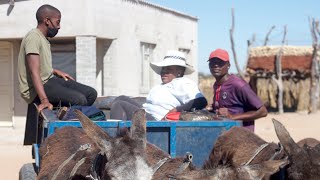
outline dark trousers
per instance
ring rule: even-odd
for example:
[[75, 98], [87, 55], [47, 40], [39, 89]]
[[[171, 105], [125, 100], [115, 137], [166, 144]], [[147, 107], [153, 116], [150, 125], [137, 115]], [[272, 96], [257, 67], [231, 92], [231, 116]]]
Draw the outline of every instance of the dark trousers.
[[84, 85], [72, 80], [65, 81], [63, 78], [57, 77], [52, 77], [48, 82], [44, 84], [44, 89], [49, 100], [54, 106], [56, 106], [61, 102], [62, 107], [63, 106], [76, 105], [89, 106], [93, 104], [97, 97], [97, 93], [95, 89], [91, 87]]
[[38, 97], [36, 97], [34, 101], [32, 103], [28, 104], [27, 116], [26, 119], [25, 132], [24, 141], [24, 145], [31, 145], [34, 143], [35, 143], [39, 142], [40, 138], [41, 137], [37, 138], [38, 122], [39, 115], [38, 114], [36, 106], [34, 104], [40, 105], [40, 101]]
[[[49, 102], [55, 107], [61, 104], [61, 106], [69, 106], [74, 105], [89, 106], [93, 104], [97, 97], [97, 93], [95, 89], [91, 87], [84, 85], [72, 80], [65, 81], [63, 78], [58, 77], [54, 77], [44, 84], [44, 89], [48, 98]], [[25, 134], [24, 145], [31, 145], [37, 142], [38, 115], [37, 110], [33, 103], [40, 104], [39, 97], [36, 97], [33, 102], [28, 105], [27, 118], [26, 123]]]
[[[142, 108], [142, 104], [135, 99], [131, 98], [127, 96], [120, 96], [116, 98], [112, 103], [110, 114], [110, 118], [112, 119], [123, 120], [132, 120], [132, 115], [133, 117], [134, 112]], [[147, 120], [155, 120], [155, 119], [151, 114], [147, 113], [146, 112], [146, 116]]]

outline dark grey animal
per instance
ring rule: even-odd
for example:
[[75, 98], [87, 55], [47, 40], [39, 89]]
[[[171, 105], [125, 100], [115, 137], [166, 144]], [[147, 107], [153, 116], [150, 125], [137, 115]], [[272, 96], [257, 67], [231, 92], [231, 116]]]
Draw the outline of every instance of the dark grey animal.
[[[233, 154], [231, 161], [232, 166], [241, 168], [244, 164], [251, 165], [265, 163], [273, 159], [281, 162], [288, 159], [288, 163], [280, 163], [285, 170], [287, 179], [320, 179], [319, 173], [320, 159], [320, 145], [313, 146], [305, 145], [302, 147], [298, 146], [292, 139], [287, 131], [279, 121], [273, 120], [276, 132], [283, 149], [274, 143], [268, 143], [250, 131], [243, 127], [234, 127], [219, 136], [210, 155], [208, 160], [204, 164], [203, 168], [206, 169], [221, 163], [220, 157], [221, 152]], [[269, 178], [274, 179], [278, 179], [280, 174], [275, 174]], [[310, 141], [302, 141], [306, 143]]]
[[[215, 142], [214, 147], [209, 156], [209, 158], [204, 165], [204, 168], [211, 167], [211, 164], [217, 164], [218, 159], [216, 156], [220, 156], [221, 151], [226, 152], [233, 154], [232, 161], [231, 159], [232, 164], [238, 167], [248, 162], [251, 158], [252, 160], [249, 164], [254, 164], [274, 159], [274, 160], [278, 160], [282, 159], [286, 157], [285, 151], [280, 151], [278, 144], [272, 143], [268, 143], [246, 128], [244, 127], [232, 127], [232, 128], [220, 135]], [[258, 153], [255, 152], [261, 148], [261, 151]]]
[[279, 168], [289, 163], [286, 159], [279, 160], [275, 160], [263, 161], [258, 163], [252, 164], [236, 166], [232, 163], [233, 155], [232, 153], [219, 151], [216, 152], [214, 160], [208, 159], [205, 166], [201, 169], [196, 169], [191, 163], [182, 170], [181, 169], [185, 163], [185, 158], [181, 157], [175, 158], [170, 158], [169, 155], [164, 152], [155, 146], [150, 146], [150, 144], [147, 148], [147, 153], [148, 161], [153, 166], [158, 162], [168, 157], [168, 159], [155, 173], [152, 179], [160, 180], [169, 178], [176, 179], [190, 180], [215, 179], [227, 180], [232, 179], [242, 179], [246, 180], [261, 179], [269, 179], [270, 176], [279, 171]]
[[98, 177], [101, 179], [127, 179], [148, 180], [152, 178], [153, 170], [146, 161], [145, 153], [146, 143], [146, 122], [144, 109], [136, 112], [132, 121], [131, 134], [127, 134], [122, 137], [118, 137], [114, 138], [109, 136], [105, 131], [96, 125], [88, 118], [79, 111], [76, 112], [81, 123], [84, 131], [80, 129], [72, 127], [68, 127], [57, 130], [53, 135], [47, 138], [40, 148], [40, 154], [42, 161], [41, 168], [37, 179], [97, 179]]
[[301, 140], [297, 143], [300, 147], [307, 146], [312, 147], [312, 148], [320, 144], [320, 141], [316, 139], [312, 138], [305, 138]]
[[215, 167], [209, 168], [210, 169], [197, 170], [185, 173], [180, 174], [176, 179], [181, 180], [233, 180], [248, 180], [265, 179], [269, 179], [271, 175], [279, 171], [279, 167], [283, 166], [287, 164], [287, 160], [279, 160], [265, 161], [258, 164], [246, 165], [242, 165], [239, 167], [234, 166], [230, 162], [222, 160], [229, 160], [233, 158], [227, 156], [226, 159], [219, 159], [226, 164], [221, 164]]
[[313, 180], [320, 179], [320, 146], [319, 144], [312, 147], [304, 144], [301, 148], [291, 137], [289, 133], [283, 125], [277, 120], [273, 119], [274, 124], [276, 133], [280, 142], [283, 146], [285, 151], [288, 156], [290, 164], [287, 169], [287, 173], [288, 179], [299, 180], [304, 179]]

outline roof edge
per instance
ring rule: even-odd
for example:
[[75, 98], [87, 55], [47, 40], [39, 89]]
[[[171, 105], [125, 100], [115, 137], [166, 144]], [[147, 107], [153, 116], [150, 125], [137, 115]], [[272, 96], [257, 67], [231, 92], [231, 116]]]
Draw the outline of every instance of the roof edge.
[[[313, 47], [311, 46], [297, 46], [287, 45], [285, 46], [263, 46], [253, 47], [249, 49], [249, 56], [252, 57], [274, 56], [276, 56], [281, 48], [283, 48], [283, 54], [281, 55], [290, 56], [299, 56], [312, 55], [313, 49]], [[319, 51], [318, 54], [317, 56], [319, 56]]]
[[194, 21], [198, 21], [198, 17], [189, 15], [185, 13], [180, 12], [166, 7], [159, 5], [143, 0], [122, 0], [125, 1], [129, 1], [136, 4], [140, 4], [155, 8], [156, 9], [157, 9], [167, 12], [180, 16], [187, 18]]

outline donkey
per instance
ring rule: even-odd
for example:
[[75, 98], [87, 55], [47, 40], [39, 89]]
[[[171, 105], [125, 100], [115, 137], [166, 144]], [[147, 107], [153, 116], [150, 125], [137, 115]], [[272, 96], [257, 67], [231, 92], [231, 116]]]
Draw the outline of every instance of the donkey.
[[152, 178], [154, 180], [160, 180], [167, 179], [170, 177], [174, 177], [179, 174], [183, 172], [190, 172], [196, 169], [196, 167], [192, 165], [192, 155], [187, 153], [185, 157], [181, 157], [171, 158], [169, 154], [158, 147], [152, 144], [148, 143], [146, 152], [147, 154], [147, 160], [153, 168], [154, 170], [154, 174]]
[[228, 152], [233, 154], [232, 160], [232, 164], [238, 167], [243, 164], [254, 164], [270, 160], [277, 160], [282, 159], [286, 157], [285, 151], [280, 151], [281, 149], [277, 144], [273, 143], [268, 143], [253, 133], [245, 127], [232, 127], [232, 128], [220, 135], [217, 139], [207, 161], [205, 163], [203, 167], [205, 168], [213, 166], [210, 164], [215, 164], [218, 159], [220, 159], [215, 156], [220, 156], [220, 152]]
[[[239, 167], [234, 166], [231, 162], [233, 154], [229, 153], [220, 152], [217, 163], [202, 169], [196, 169], [189, 160], [193, 158], [187, 155], [185, 158], [180, 157], [176, 158], [171, 158], [164, 153], [163, 151], [158, 149], [157, 147], [147, 146], [147, 151], [148, 161], [153, 164], [164, 159], [169, 158], [158, 169], [155, 173], [152, 179], [156, 180], [171, 179], [191, 180], [220, 179], [224, 180], [241, 179], [247, 180], [262, 179], [269, 179], [270, 176], [280, 170], [278, 168], [284, 166], [289, 163], [286, 159], [280, 160], [265, 161], [258, 164], [246, 165], [242, 165]], [[152, 153], [155, 156], [151, 156]]]
[[289, 133], [283, 125], [277, 120], [273, 119], [275, 130], [278, 138], [280, 142], [283, 146], [285, 151], [288, 156], [290, 163], [287, 169], [287, 173], [288, 179], [298, 180], [303, 179], [313, 180], [320, 179], [320, 144], [315, 144], [320, 141], [314, 140], [310, 140], [310, 139], [302, 141], [303, 142], [310, 143], [314, 145], [314, 146], [306, 144], [301, 147], [292, 139]]
[[[171, 175], [176, 175], [176, 170], [184, 164], [185, 158], [181, 157], [175, 158], [170, 158], [170, 155], [154, 145], [146, 142], [145, 135], [145, 128], [146, 120], [142, 109], [135, 113], [132, 121], [131, 138], [126, 134], [126, 131], [121, 131], [123, 137], [113, 138], [96, 125], [79, 111], [77, 113], [84, 130], [74, 127], [66, 127], [56, 130], [54, 134], [46, 139], [40, 148], [41, 164], [39, 173], [37, 179], [79, 179], [92, 178], [94, 179], [107, 177], [112, 179], [112, 177], [122, 179], [151, 179], [150, 174], [150, 169], [152, 165], [151, 174], [155, 173], [152, 179], [164, 179]], [[191, 164], [180, 170], [190, 171], [196, 168]], [[144, 162], [145, 158], [150, 166], [147, 166]], [[117, 169], [123, 169], [117, 175]], [[141, 162], [134, 160], [141, 159]], [[166, 164], [161, 166], [164, 162]]]
[[247, 165], [249, 164], [244, 164], [237, 166], [232, 163], [233, 156], [232, 152], [228, 152], [218, 151], [216, 152], [214, 161], [209, 159], [201, 170], [192, 165], [192, 156], [187, 153], [185, 157], [170, 158], [168, 154], [152, 144], [147, 144], [147, 156], [148, 162], [152, 165], [159, 164], [160, 160], [164, 162], [156, 169], [152, 179], [156, 180], [171, 179], [195, 180], [206, 179], [243, 179], [247, 180], [256, 179], [269, 179], [270, 176], [280, 170], [279, 167], [285, 166], [289, 162], [285, 159], [279, 160], [275, 160], [263, 161], [258, 163]]
[[[219, 158], [221, 151], [233, 154], [230, 162], [236, 167], [240, 167], [243, 165], [258, 164], [262, 162], [267, 162], [270, 160], [277, 160], [282, 161], [287, 159], [287, 155], [289, 160], [287, 164], [283, 163], [280, 167], [284, 167], [286, 171], [286, 176], [290, 179], [319, 179], [319, 169], [320, 155], [319, 153], [320, 145], [313, 147], [307, 144], [302, 147], [300, 147], [294, 142], [285, 128], [279, 121], [273, 120], [276, 132], [280, 141], [280, 147], [274, 143], [268, 143], [250, 131], [243, 127], [233, 127], [228, 131], [219, 136], [209, 156], [209, 158], [205, 163], [203, 167], [205, 169], [209, 168], [216, 164], [219, 164]], [[270, 177], [272, 179], [280, 178], [278, 173]], [[317, 142], [315, 141], [302, 141], [301, 144], [311, 142]]]
[[41, 164], [39, 173], [37, 179], [111, 179], [125, 179], [148, 180], [152, 178], [153, 170], [146, 161], [145, 153], [146, 145], [146, 122], [144, 110], [139, 110], [134, 115], [132, 121], [131, 134], [126, 134], [122, 137], [118, 137], [114, 138], [109, 136], [105, 131], [96, 125], [88, 118], [79, 111], [75, 111], [82, 125], [83, 130], [73, 127], [67, 127], [59, 129], [51, 136], [47, 138], [40, 148]]
[[224, 180], [239, 180], [237, 179], [246, 180], [269, 179], [271, 175], [279, 171], [279, 167], [286, 165], [288, 163], [287, 160], [279, 160], [265, 161], [258, 164], [246, 165], [242, 165], [239, 167], [232, 165], [231, 162], [225, 161], [223, 160], [232, 160], [232, 155], [227, 154], [225, 158], [220, 159], [223, 163], [217, 166], [208, 169], [196, 170], [189, 172], [185, 172], [181, 174], [176, 177], [177, 180], [211, 180], [215, 179]]
[[305, 138], [301, 140], [297, 143], [300, 147], [307, 146], [311, 147], [313, 148], [320, 144], [320, 141], [316, 139], [312, 138]]

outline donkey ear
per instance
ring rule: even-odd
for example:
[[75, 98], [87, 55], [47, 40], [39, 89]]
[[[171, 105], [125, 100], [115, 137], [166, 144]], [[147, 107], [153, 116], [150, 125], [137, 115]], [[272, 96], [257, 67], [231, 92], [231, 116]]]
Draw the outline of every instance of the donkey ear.
[[146, 121], [145, 110], [141, 109], [138, 109], [134, 114], [132, 118], [131, 133], [131, 138], [138, 140], [139, 143], [142, 143], [138, 145], [141, 147], [143, 147], [143, 149], [146, 149]]
[[79, 110], [75, 110], [75, 112], [85, 132], [88, 136], [90, 138], [95, 142], [102, 151], [104, 151], [109, 152], [107, 151], [111, 149], [111, 144], [110, 142], [112, 138], [101, 128], [94, 123], [86, 116], [80, 111]]
[[286, 129], [280, 122], [275, 119], [272, 119], [275, 129], [275, 131], [280, 142], [283, 146], [285, 151], [290, 155], [291, 154], [296, 154], [300, 152], [301, 152], [301, 148], [298, 145], [291, 137], [289, 133]]
[[[284, 159], [280, 160], [273, 160], [265, 161], [259, 164], [248, 165], [242, 166], [240, 172], [246, 172], [251, 176], [249, 177], [253, 177], [253, 179], [269, 179], [271, 175], [272, 175], [280, 170], [280, 169], [289, 164], [288, 160], [287, 159]], [[240, 173], [239, 176], [240, 179], [242, 179], [241, 176], [247, 177], [247, 175]]]

